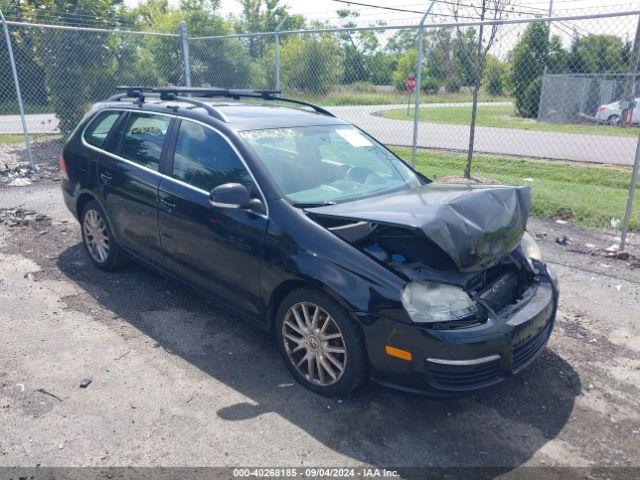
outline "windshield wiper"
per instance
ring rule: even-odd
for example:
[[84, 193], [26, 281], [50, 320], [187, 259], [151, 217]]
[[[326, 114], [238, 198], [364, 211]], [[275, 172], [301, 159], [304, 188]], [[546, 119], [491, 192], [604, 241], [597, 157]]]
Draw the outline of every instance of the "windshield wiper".
[[321, 201], [323, 202], [303, 203], [295, 203], [291, 204], [295, 207], [300, 208], [309, 208], [334, 205], [336, 204], [336, 202], [330, 201]]

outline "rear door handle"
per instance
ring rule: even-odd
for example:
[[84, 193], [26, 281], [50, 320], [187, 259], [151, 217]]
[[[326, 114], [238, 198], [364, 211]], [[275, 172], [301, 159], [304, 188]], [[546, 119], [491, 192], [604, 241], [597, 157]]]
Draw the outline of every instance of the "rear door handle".
[[160, 199], [160, 203], [163, 208], [168, 211], [172, 211], [175, 207], [177, 205], [173, 202], [169, 200], [164, 199]]
[[100, 173], [100, 178], [103, 183], [104, 184], [109, 184], [112, 178], [111, 174], [107, 173]]

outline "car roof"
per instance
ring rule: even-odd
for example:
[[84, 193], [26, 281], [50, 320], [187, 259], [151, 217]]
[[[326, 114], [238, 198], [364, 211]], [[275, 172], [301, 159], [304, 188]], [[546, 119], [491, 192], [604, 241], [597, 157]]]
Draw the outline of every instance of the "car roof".
[[[326, 125], [348, 125], [350, 124], [337, 118], [301, 108], [294, 108], [267, 101], [206, 101], [205, 103], [216, 110], [224, 120], [225, 124], [236, 131]], [[211, 124], [215, 125], [214, 116], [209, 116], [203, 107], [179, 101], [166, 101], [151, 97], [142, 104], [125, 101], [112, 101], [99, 104], [101, 108], [131, 109], [142, 110], [175, 114], [179, 116], [188, 117], [193, 116], [202, 122], [203, 116], [211, 118]]]

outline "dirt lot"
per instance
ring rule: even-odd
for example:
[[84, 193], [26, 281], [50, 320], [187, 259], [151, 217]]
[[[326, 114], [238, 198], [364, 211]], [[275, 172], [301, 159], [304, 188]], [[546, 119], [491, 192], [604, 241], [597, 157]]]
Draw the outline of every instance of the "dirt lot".
[[[0, 188], [0, 209], [21, 205], [26, 211], [0, 210], [0, 461], [0, 466], [365, 466], [499, 466], [506, 472], [521, 466], [640, 467], [640, 264], [605, 257], [601, 249], [615, 242], [611, 234], [581, 230], [551, 222], [532, 221], [531, 230], [537, 234], [546, 256], [561, 275], [561, 300], [557, 327], [545, 352], [524, 374], [486, 392], [456, 401], [436, 402], [389, 392], [372, 385], [345, 399], [325, 399], [293, 383], [269, 338], [211, 302], [206, 302], [182, 286], [134, 264], [119, 273], [102, 273], [91, 266], [81, 247], [78, 226], [63, 207], [57, 184]], [[568, 246], [555, 242], [564, 235], [570, 238]], [[85, 377], [93, 382], [86, 388], [78, 387]]]

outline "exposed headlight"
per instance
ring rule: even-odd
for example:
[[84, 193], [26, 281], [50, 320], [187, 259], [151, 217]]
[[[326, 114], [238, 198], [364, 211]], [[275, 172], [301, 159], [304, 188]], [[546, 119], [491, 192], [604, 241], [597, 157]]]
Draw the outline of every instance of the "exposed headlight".
[[521, 241], [521, 247], [529, 265], [534, 272], [539, 273], [533, 264], [532, 260], [536, 260], [542, 262], [542, 255], [541, 250], [537, 243], [534, 239], [529, 233], [525, 231]]
[[467, 293], [459, 287], [447, 284], [425, 281], [417, 281], [406, 284], [402, 292], [402, 302], [405, 309], [413, 321], [419, 323], [427, 323], [453, 321], [467, 317], [476, 313], [476, 306]]

